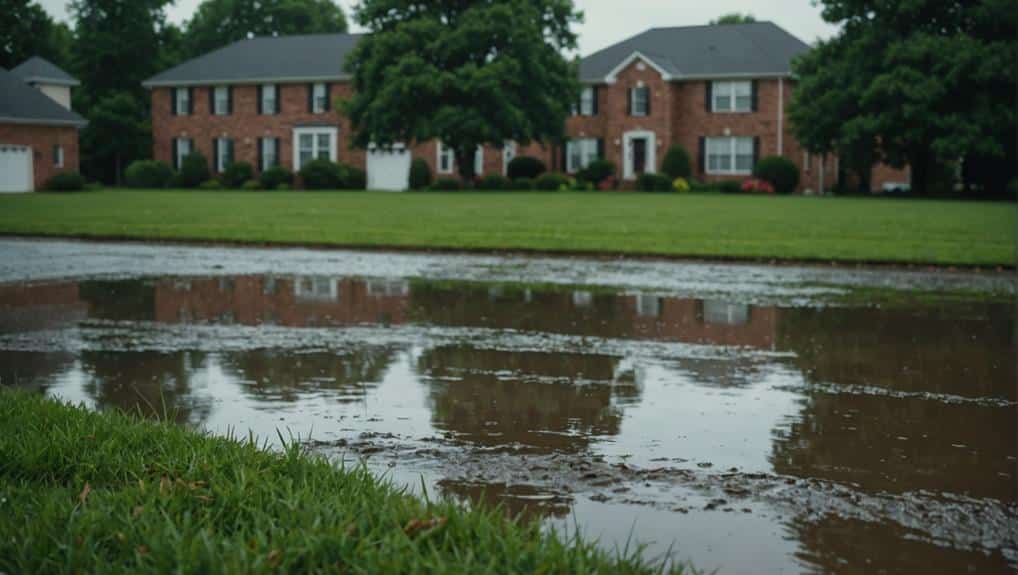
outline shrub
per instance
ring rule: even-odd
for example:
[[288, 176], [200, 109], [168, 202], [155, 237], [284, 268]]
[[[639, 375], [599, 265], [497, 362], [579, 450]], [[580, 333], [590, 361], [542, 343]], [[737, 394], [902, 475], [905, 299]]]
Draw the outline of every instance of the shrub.
[[686, 193], [690, 191], [691, 187], [688, 181], [684, 178], [680, 177], [675, 179], [672, 184], [674, 190], [679, 193]]
[[664, 157], [662, 165], [662, 172], [673, 180], [679, 178], [689, 178], [691, 175], [691, 165], [689, 156], [685, 149], [679, 145], [674, 145], [668, 149]]
[[262, 172], [260, 179], [261, 183], [264, 188], [269, 190], [278, 189], [281, 185], [285, 185], [289, 186], [293, 181], [293, 174], [285, 168], [279, 165], [275, 165]]
[[462, 189], [461, 183], [459, 180], [452, 178], [440, 178], [435, 180], [431, 186], [431, 190], [442, 191], [454, 191]]
[[739, 182], [731, 180], [726, 180], [717, 184], [718, 191], [723, 194], [737, 194], [741, 192], [741, 186]]
[[75, 172], [61, 172], [51, 177], [45, 184], [45, 189], [51, 191], [79, 191], [84, 189], [86, 182], [84, 177]]
[[423, 158], [414, 158], [411, 164], [409, 176], [409, 188], [413, 190], [420, 190], [428, 188], [432, 183], [432, 173], [429, 165]]
[[224, 187], [232, 189], [240, 188], [244, 183], [252, 179], [254, 175], [253, 167], [248, 163], [244, 162], [231, 162], [225, 169], [219, 178]]
[[512, 159], [507, 167], [507, 171], [509, 179], [514, 181], [521, 178], [535, 179], [547, 171], [546, 165], [539, 159], [529, 156], [519, 156]]
[[511, 182], [512, 189], [521, 190], [534, 190], [534, 181], [529, 178], [520, 178]]
[[183, 158], [179, 172], [176, 179], [175, 185], [184, 188], [193, 188], [210, 179], [210, 173], [207, 160], [200, 152], [192, 152]]
[[741, 186], [741, 191], [745, 193], [755, 193], [774, 194], [776, 189], [768, 182], [760, 179], [752, 178], [744, 181]]
[[592, 162], [585, 168], [579, 171], [576, 178], [584, 182], [588, 182], [596, 186], [605, 180], [615, 175], [616, 171], [616, 167], [613, 162], [601, 159]]
[[753, 175], [757, 178], [769, 182], [778, 194], [789, 194], [794, 192], [799, 183], [800, 176], [798, 167], [789, 159], [778, 156], [771, 156], [759, 160], [754, 168]]
[[477, 183], [476, 188], [482, 190], [506, 190], [512, 188], [512, 183], [505, 177], [499, 174], [491, 174], [484, 177], [479, 181]]
[[563, 174], [551, 172], [546, 172], [537, 177], [534, 183], [534, 188], [543, 191], [557, 191], [563, 188], [569, 189], [570, 183], [570, 179]]
[[199, 184], [199, 189], [206, 190], [219, 190], [223, 189], [223, 186], [219, 180], [214, 179], [210, 179]]
[[344, 172], [343, 167], [338, 164], [325, 159], [316, 159], [306, 163], [299, 173], [304, 188], [310, 190], [333, 190], [341, 188], [344, 178]]
[[262, 184], [257, 180], [252, 179], [245, 182], [242, 186], [243, 190], [253, 191], [262, 189]]
[[127, 185], [134, 188], [151, 189], [160, 189], [165, 188], [170, 184], [174, 177], [174, 173], [171, 167], [164, 162], [153, 160], [138, 160], [130, 164], [125, 172], [125, 181]]
[[639, 176], [636, 185], [636, 189], [642, 191], [652, 191], [656, 192], [663, 191], [670, 191], [673, 189], [672, 184], [672, 180], [669, 176], [662, 174], [656, 174], [644, 173]]
[[358, 168], [351, 166], [342, 166], [342, 178], [340, 184], [341, 189], [348, 190], [366, 190], [367, 182], [366, 172]]

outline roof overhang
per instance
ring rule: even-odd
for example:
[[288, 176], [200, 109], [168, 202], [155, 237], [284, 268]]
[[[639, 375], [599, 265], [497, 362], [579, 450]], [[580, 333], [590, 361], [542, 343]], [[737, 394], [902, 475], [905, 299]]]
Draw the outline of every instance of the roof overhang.
[[72, 79], [49, 78], [37, 76], [23, 78], [23, 82], [30, 84], [38, 84], [59, 86], [74, 87], [80, 86], [80, 81]]
[[221, 78], [217, 79], [213, 78], [197, 80], [152, 80], [143, 82], [142, 86], [146, 88], [207, 86], [212, 85], [247, 85], [270, 84], [301, 83], [340, 81], [349, 81], [353, 77], [349, 75], [333, 75], [328, 76], [276, 77], [244, 78], [227, 79]]
[[87, 125], [87, 121], [83, 120], [66, 120], [12, 117], [0, 116], [0, 123], [28, 125], [56, 126], [61, 127], [74, 127], [81, 128]]
[[634, 51], [607, 74], [603, 81], [608, 84], [614, 84], [617, 80], [618, 73], [620, 73], [634, 62], [640, 60], [649, 65], [659, 73], [665, 81], [669, 81], [675, 79], [675, 77], [652, 59], [639, 51]]

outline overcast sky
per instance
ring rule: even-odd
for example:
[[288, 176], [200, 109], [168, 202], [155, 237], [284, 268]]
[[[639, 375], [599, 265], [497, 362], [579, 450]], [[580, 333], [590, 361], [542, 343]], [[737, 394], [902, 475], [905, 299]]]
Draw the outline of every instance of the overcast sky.
[[[749, 12], [759, 20], [771, 20], [806, 42], [830, 36], [837, 30], [820, 19], [820, 9], [813, 6], [811, 0], [576, 0], [577, 7], [585, 13], [585, 20], [579, 29], [580, 54], [585, 55], [652, 27], [695, 25], [703, 24], [720, 15], [731, 12]], [[168, 10], [169, 20], [179, 24], [189, 18], [201, 0], [177, 0]], [[38, 0], [54, 17], [67, 19], [66, 0]], [[337, 0], [349, 16], [357, 0]]]

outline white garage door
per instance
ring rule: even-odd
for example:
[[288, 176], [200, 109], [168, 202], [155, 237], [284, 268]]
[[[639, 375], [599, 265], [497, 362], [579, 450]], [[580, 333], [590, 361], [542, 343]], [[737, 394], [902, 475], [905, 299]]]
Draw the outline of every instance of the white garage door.
[[34, 179], [32, 175], [32, 155], [30, 147], [0, 144], [0, 193], [31, 192], [34, 187]]
[[411, 153], [401, 145], [397, 145], [391, 148], [370, 147], [367, 154], [367, 188], [371, 190], [398, 191], [403, 191], [407, 189], [411, 162]]

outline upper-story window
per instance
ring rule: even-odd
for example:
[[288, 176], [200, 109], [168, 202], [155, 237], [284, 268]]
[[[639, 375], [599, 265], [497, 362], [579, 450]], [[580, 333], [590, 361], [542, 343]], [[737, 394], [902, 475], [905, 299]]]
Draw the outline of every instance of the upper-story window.
[[227, 115], [231, 113], [231, 95], [229, 87], [225, 86], [218, 86], [213, 89], [212, 106], [213, 115]]
[[580, 97], [577, 109], [574, 110], [574, 114], [584, 116], [593, 116], [598, 114], [597, 90], [597, 86], [586, 86], [581, 90]]
[[650, 113], [650, 88], [642, 85], [631, 89], [629, 96], [629, 107], [631, 116], [648, 116]]
[[329, 92], [328, 85], [324, 83], [313, 83], [310, 88], [310, 104], [311, 112], [316, 114], [328, 111], [330, 106], [329, 99]]
[[753, 110], [753, 81], [717, 81], [711, 83], [712, 100], [712, 112], [749, 112]]
[[259, 113], [268, 115], [277, 114], [279, 110], [278, 105], [278, 87], [273, 84], [260, 85]]
[[191, 88], [174, 88], [174, 115], [189, 115], [192, 109], [191, 102]]

